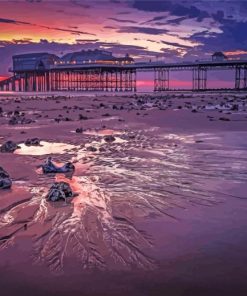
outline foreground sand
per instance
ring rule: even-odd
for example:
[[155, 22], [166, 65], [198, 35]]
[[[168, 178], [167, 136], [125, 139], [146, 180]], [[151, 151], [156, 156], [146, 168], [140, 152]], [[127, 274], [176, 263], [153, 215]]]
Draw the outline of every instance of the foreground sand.
[[[236, 295], [247, 295], [246, 273], [246, 236], [247, 210], [246, 202], [247, 127], [247, 96], [242, 94], [187, 94], [122, 96], [102, 95], [74, 96], [19, 97], [2, 95], [0, 99], [1, 115], [0, 144], [12, 139], [22, 147], [13, 154], [0, 153], [0, 164], [13, 178], [13, 189], [0, 192], [0, 259], [1, 283], [6, 295], [31, 295], [34, 288], [36, 295], [124, 295]], [[67, 181], [78, 195], [67, 204], [60, 202], [53, 204], [46, 201], [45, 197], [51, 185], [58, 180]], [[73, 161], [76, 168], [74, 176], [58, 175], [42, 175], [37, 167], [44, 162], [48, 155], [52, 155], [57, 164]], [[42, 147], [28, 147], [23, 144], [27, 138], [40, 137]], [[13, 125], [8, 123], [16, 110], [27, 121]], [[115, 141], [108, 144], [104, 139], [105, 135], [114, 135]], [[77, 128], [83, 128], [83, 133], [75, 133]], [[93, 153], [89, 147], [97, 148]]]

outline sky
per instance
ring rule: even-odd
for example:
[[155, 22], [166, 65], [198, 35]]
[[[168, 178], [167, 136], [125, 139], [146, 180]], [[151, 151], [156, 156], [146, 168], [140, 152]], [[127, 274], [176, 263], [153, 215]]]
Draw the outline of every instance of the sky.
[[247, 58], [247, 1], [187, 1], [177, 0], [173, 1], [153, 0], [70, 0], [14, 0], [10, 1], [0, 0], [0, 77], [9, 75], [8, 70], [12, 62], [11, 58], [13, 54], [32, 52], [50, 52], [60, 55], [73, 51], [78, 51], [82, 49], [90, 49], [99, 48], [111, 51], [116, 55], [124, 55], [128, 53], [137, 60], [163, 60], [167, 62], [186, 60], [210, 59], [213, 52], [222, 51], [231, 58]]

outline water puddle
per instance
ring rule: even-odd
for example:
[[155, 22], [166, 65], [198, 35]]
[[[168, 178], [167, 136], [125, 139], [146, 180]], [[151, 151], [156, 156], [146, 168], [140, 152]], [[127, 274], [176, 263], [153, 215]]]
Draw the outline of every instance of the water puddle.
[[20, 149], [18, 149], [14, 152], [15, 154], [24, 155], [31, 155], [36, 156], [54, 154], [73, 153], [72, 149], [73, 151], [77, 146], [71, 144], [51, 142], [41, 141], [39, 146], [26, 146], [24, 143], [20, 144], [19, 143]]

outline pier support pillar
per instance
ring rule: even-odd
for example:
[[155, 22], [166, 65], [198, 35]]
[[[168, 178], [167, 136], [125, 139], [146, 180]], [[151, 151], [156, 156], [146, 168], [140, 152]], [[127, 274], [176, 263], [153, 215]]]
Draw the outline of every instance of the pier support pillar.
[[165, 91], [169, 90], [169, 69], [159, 68], [155, 68], [154, 71], [154, 91]]

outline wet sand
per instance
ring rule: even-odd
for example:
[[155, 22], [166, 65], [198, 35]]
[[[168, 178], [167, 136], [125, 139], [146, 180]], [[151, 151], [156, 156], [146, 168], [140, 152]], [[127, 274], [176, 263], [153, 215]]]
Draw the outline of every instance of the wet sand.
[[[33, 295], [33, 290], [38, 295], [179, 295], [247, 295], [246, 277], [247, 273], [246, 260], [247, 190], [247, 127], [247, 97], [243, 94], [195, 94], [187, 93], [163, 95], [102, 95], [72, 96], [54, 95], [39, 97], [21, 96], [1, 94], [0, 98], [1, 116], [0, 145], [9, 140], [16, 142], [21, 147], [13, 153], [0, 153], [0, 164], [11, 176], [14, 184], [10, 190], [0, 191], [0, 284], [5, 295]], [[45, 197], [54, 181], [67, 181], [77, 195], [67, 203], [63, 202], [49, 203]], [[59, 166], [70, 160], [76, 166], [74, 175], [55, 174], [43, 175], [38, 166], [44, 162], [49, 155]], [[25, 140], [36, 137], [42, 140], [39, 146], [25, 146]], [[109, 135], [115, 136], [113, 143], [106, 140]]]

